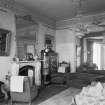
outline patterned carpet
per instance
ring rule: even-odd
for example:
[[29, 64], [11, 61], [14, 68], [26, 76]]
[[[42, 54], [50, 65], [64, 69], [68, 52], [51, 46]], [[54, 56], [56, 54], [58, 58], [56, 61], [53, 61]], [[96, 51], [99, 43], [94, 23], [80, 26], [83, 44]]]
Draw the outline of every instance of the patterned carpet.
[[[38, 105], [71, 105], [72, 103], [72, 98], [82, 90], [74, 88], [73, 88], [69, 88], [65, 90], [56, 95], [55, 95], [43, 102]], [[33, 105], [34, 105], [34, 104], [33, 103]]]

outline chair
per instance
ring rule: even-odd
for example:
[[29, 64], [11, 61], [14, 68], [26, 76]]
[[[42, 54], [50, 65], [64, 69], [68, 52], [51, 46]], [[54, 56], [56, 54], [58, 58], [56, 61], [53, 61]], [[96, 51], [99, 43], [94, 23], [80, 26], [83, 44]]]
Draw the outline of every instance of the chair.
[[13, 91], [10, 92], [11, 96], [11, 104], [13, 104], [15, 102], [20, 102], [29, 103], [27, 104], [31, 105], [32, 100], [37, 96], [38, 92], [37, 88], [34, 84], [33, 86], [30, 85], [30, 81], [29, 77], [24, 77], [23, 88], [23, 92], [11, 92]]
[[4, 84], [1, 80], [0, 82], [0, 102], [4, 101], [5, 97], [5, 95], [2, 90], [4, 90], [2, 88]]
[[[70, 63], [65, 62], [61, 62], [60, 64], [59, 62], [59, 66], [57, 72], [55, 72], [51, 73], [51, 82], [54, 83], [61, 84], [65, 84], [66, 80], [65, 76], [66, 78], [66, 76], [70, 71]], [[63, 69], [62, 70], [62, 68], [63, 68]]]

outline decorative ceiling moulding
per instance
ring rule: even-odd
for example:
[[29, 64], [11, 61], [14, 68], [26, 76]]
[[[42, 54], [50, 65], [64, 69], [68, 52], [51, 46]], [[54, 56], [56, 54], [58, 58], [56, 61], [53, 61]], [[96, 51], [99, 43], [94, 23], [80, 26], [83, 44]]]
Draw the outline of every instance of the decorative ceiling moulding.
[[81, 18], [83, 15], [84, 9], [83, 8], [84, 2], [87, 3], [88, 3], [88, 0], [72, 0], [72, 2], [74, 2], [78, 4], [76, 16], [74, 17], [79, 18]]
[[70, 19], [62, 20], [56, 22], [56, 29], [68, 28], [73, 25], [80, 23], [94, 23], [92, 24], [97, 23], [104, 21], [105, 21], [105, 12], [104, 12], [102, 13], [101, 13], [93, 15], [83, 16], [79, 18], [74, 18]]
[[98, 32], [94, 32], [88, 33], [84, 35], [84, 38], [91, 37], [99, 37], [104, 36], [105, 32], [105, 29], [104, 31]]
[[55, 29], [56, 25], [55, 21], [52, 20], [44, 16], [42, 16], [36, 13], [33, 13], [33, 12], [22, 5], [18, 3], [14, 0], [0, 0], [0, 7], [2, 7], [8, 9], [9, 9], [14, 12], [14, 14], [21, 16], [25, 16], [30, 15], [32, 16], [33, 20], [40, 22], [41, 22], [47, 26], [48, 24], [48, 27]]
[[15, 5], [13, 9], [15, 10], [13, 10], [15, 14], [22, 16], [31, 15], [33, 20], [38, 21], [36, 22], [40, 22], [46, 25], [47, 26], [48, 24], [48, 27], [53, 28], [55, 28], [56, 24], [55, 21], [52, 20], [44, 16], [42, 16], [36, 12], [33, 12], [19, 3], [15, 2]]
[[21, 19], [27, 21], [34, 24], [38, 25], [38, 23], [33, 19], [32, 15], [26, 15], [22, 16], [18, 15], [15, 15], [16, 17], [17, 22], [20, 18]]
[[27, 15], [27, 10], [15, 2], [15, 0], [0, 0], [0, 7], [7, 8], [5, 9], [10, 9], [14, 14], [19, 15], [23, 15], [21, 16], [26, 15]]
[[33, 31], [33, 29], [36, 33], [38, 30], [38, 26], [36, 25], [31, 25], [33, 26], [29, 26], [22, 28], [18, 29], [18, 32], [17, 30], [18, 35], [21, 35], [21, 33], [24, 33], [24, 30], [29, 31]]
[[2, 7], [8, 9], [12, 9], [14, 5], [15, 1], [13, 0], [0, 0], [0, 7]]
[[7, 13], [7, 10], [4, 10], [4, 8], [0, 8], [0, 11], [6, 13]]

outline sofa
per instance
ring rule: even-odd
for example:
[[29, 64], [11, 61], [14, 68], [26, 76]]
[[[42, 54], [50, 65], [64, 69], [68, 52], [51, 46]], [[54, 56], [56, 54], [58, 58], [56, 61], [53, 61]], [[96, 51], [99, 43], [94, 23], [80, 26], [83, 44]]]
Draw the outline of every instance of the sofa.
[[69, 86], [78, 88], [82, 88], [83, 87], [91, 84], [91, 82], [96, 81], [105, 82], [105, 70], [86, 70], [88, 71], [84, 71], [72, 73], [68, 73], [66, 76], [66, 84]]

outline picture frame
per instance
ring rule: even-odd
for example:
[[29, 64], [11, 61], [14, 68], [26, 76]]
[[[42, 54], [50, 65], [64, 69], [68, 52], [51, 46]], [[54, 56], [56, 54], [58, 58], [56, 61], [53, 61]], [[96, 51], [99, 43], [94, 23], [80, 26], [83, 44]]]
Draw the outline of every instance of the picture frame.
[[55, 39], [54, 36], [47, 34], [45, 36], [45, 47], [46, 45], [53, 48], [54, 46]]
[[11, 48], [10, 44], [11, 40], [10, 42], [11, 38], [11, 31], [4, 29], [0, 29], [0, 56], [9, 56], [10, 54], [10, 46]]

